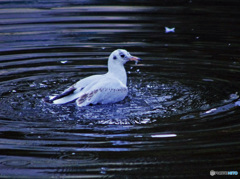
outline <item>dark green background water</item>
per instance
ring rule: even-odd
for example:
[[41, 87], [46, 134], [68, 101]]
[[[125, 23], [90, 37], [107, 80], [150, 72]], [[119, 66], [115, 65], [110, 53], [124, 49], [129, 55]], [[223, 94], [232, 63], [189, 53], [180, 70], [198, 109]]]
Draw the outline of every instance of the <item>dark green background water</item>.
[[[240, 81], [240, 1], [199, 1], [195, 0], [185, 1], [155, 1], [151, 0], [131, 1], [75, 1], [23, 1], [19, 0], [11, 1], [0, 0], [0, 177], [33, 177], [98, 178], [103, 177], [122, 178], [201, 177], [210, 176], [210, 171], [240, 171], [240, 109]], [[129, 94], [127, 98], [116, 104], [101, 105], [78, 108], [75, 103], [64, 105], [48, 105], [41, 100], [46, 96], [60, 92], [80, 79], [93, 74], [102, 74], [106, 72], [108, 55], [117, 48], [126, 49], [132, 54], [140, 57], [144, 60], [137, 65], [131, 63], [127, 64]], [[174, 32], [166, 32], [165, 27], [176, 28]]]

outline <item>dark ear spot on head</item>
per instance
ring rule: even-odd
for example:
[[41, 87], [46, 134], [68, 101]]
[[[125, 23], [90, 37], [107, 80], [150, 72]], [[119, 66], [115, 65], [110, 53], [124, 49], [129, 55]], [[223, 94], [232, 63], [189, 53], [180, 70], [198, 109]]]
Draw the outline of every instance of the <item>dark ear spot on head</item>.
[[123, 58], [126, 56], [123, 54], [119, 55]]
[[112, 58], [115, 60], [118, 58], [115, 56]]

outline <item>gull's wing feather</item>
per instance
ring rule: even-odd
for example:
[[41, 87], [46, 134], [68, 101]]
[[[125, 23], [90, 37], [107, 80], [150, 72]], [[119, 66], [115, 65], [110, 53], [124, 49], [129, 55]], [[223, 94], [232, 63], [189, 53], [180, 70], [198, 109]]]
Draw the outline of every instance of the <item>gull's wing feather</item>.
[[83, 92], [85, 88], [92, 83], [93, 83], [99, 80], [104, 76], [102, 75], [94, 75], [89, 77], [88, 77], [81, 80], [76, 83], [70, 87], [68, 88], [62, 93], [50, 99], [50, 103], [51, 102], [55, 104], [64, 104], [72, 101], [79, 97], [79, 94], [82, 90]]
[[95, 104], [100, 103], [102, 104], [113, 103], [123, 100], [127, 95], [128, 91], [127, 87], [119, 80], [115, 78], [104, 78], [102, 79], [93, 85], [87, 90], [84, 90], [76, 101], [77, 105], [81, 107], [84, 106], [91, 104]]

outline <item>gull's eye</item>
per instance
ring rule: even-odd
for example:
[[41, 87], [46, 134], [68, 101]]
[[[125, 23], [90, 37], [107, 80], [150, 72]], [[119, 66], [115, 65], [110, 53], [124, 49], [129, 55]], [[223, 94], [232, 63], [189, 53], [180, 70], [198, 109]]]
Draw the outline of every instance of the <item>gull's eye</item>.
[[123, 58], [126, 56], [123, 54], [120, 55], [122, 59]]
[[112, 58], [115, 60], [118, 58], [115, 56]]

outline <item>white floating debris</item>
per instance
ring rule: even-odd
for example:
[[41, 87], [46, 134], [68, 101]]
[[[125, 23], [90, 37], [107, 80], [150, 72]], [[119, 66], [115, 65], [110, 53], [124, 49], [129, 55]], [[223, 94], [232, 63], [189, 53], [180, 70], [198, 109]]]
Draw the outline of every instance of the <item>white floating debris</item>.
[[18, 92], [16, 90], [12, 90], [13, 94], [14, 93]]
[[63, 64], [64, 64], [68, 62], [69, 61], [59, 61]]
[[211, 109], [205, 112], [207, 114], [208, 114], [217, 110], [217, 108], [212, 108], [214, 109]]
[[167, 27], [165, 27], [165, 33], [174, 33], [175, 31], [175, 27], [171, 28]]
[[150, 136], [153, 138], [164, 138], [175, 137], [178, 135], [174, 134], [155, 134]]

